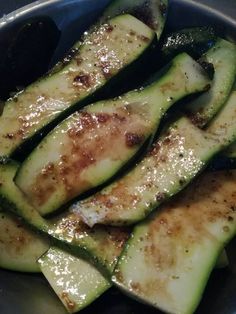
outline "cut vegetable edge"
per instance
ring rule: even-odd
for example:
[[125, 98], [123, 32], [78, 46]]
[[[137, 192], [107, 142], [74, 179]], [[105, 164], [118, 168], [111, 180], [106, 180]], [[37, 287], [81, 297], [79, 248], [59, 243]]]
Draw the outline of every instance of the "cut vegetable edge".
[[74, 313], [84, 308], [94, 301], [107, 290], [110, 288], [111, 284], [94, 266], [78, 257], [76, 257], [55, 247], [49, 248], [51, 244], [49, 240], [33, 231], [18, 218], [9, 212], [0, 210], [0, 226], [1, 230], [0, 239], [0, 267], [8, 270], [22, 272], [37, 273], [42, 272], [58, 296], [65, 306], [69, 313]]
[[192, 124], [190, 120], [184, 117], [181, 118], [172, 124], [168, 130], [162, 135], [161, 139], [154, 144], [153, 147], [140, 163], [126, 175], [100, 192], [96, 194], [87, 200], [82, 200], [73, 210], [78, 212], [86, 223], [91, 226], [95, 224], [122, 225], [128, 225], [133, 224], [143, 219], [162, 203], [179, 192], [192, 181], [194, 177], [202, 171], [216, 154], [223, 150], [235, 140], [236, 132], [236, 128], [235, 123], [236, 119], [235, 112], [236, 94], [234, 91], [225, 105], [206, 130], [202, 130]]
[[40, 272], [37, 262], [38, 258], [48, 250], [50, 246], [50, 242], [48, 238], [37, 233], [32, 230], [20, 219], [5, 210], [0, 210], [0, 252], [0, 267], [6, 269], [14, 271], [23, 272]]
[[[69, 64], [58, 72], [40, 79], [28, 87], [22, 92], [6, 103], [1, 119], [0, 146], [1, 146], [0, 153], [1, 158], [12, 156], [15, 158], [23, 158], [29, 147], [34, 147], [38, 140], [56, 126], [59, 122], [79, 108], [88, 104], [95, 100], [99, 93], [109, 84], [113, 84], [124, 75], [132, 72], [139, 59], [148, 53], [149, 49], [154, 41], [154, 32], [136, 18], [129, 15], [117, 16], [107, 24], [101, 26], [100, 29], [96, 30], [85, 39], [84, 43], [75, 54]], [[127, 33], [127, 36], [120, 36], [120, 41], [127, 41], [127, 45], [124, 43], [118, 46], [115, 34], [119, 35], [123, 32]], [[99, 50], [99, 46], [96, 40], [101, 41], [106, 48], [103, 52]], [[107, 58], [106, 64], [102, 61], [104, 57], [104, 52]], [[124, 48], [130, 47], [128, 54]], [[88, 59], [93, 57], [93, 63]], [[112, 54], [108, 54], [111, 49]]]
[[156, 32], [157, 38], [160, 38], [164, 28], [166, 19], [168, 3], [168, 0], [152, 0], [148, 2], [145, 0], [136, 0], [135, 2], [131, 0], [113, 0], [107, 7], [99, 21], [101, 23], [107, 22], [107, 19], [122, 14], [126, 13], [133, 15], [147, 25]]
[[49, 236], [54, 242], [56, 246], [65, 248], [74, 254], [91, 262], [108, 278], [109, 278], [122, 249], [124, 243], [127, 239], [129, 234], [126, 229], [109, 228], [105, 229], [101, 227], [91, 230], [83, 223], [79, 217], [70, 212], [66, 214], [63, 218], [60, 216], [57, 221], [53, 220], [45, 220], [28, 202], [23, 194], [12, 181], [19, 166], [16, 162], [11, 161], [4, 165], [0, 164], [0, 200], [5, 209], [11, 211], [16, 215], [20, 217], [29, 225], [40, 232]]
[[[203, 107], [203, 100], [207, 111], [207, 116], [204, 117], [204, 120], [199, 118], [202, 114], [201, 110], [199, 111], [193, 106], [194, 102], [189, 104], [189, 110], [193, 110], [191, 114], [191, 121], [199, 127], [199, 120], [202, 126], [209, 122], [224, 106], [229, 99], [236, 71], [236, 64], [232, 66], [231, 62], [232, 57], [236, 54], [236, 45], [222, 39], [219, 39], [215, 45], [206, 53], [205, 57], [208, 62], [212, 62], [216, 67], [213, 87], [209, 91], [198, 97], [196, 101], [200, 103]], [[135, 217], [136, 213], [133, 213], [134, 219], [130, 218], [130, 221], [117, 217], [113, 220], [112, 211], [119, 212], [119, 206], [123, 206], [121, 201], [122, 199], [122, 193], [119, 197], [119, 189], [115, 187], [119, 185], [128, 190], [131, 185], [130, 179], [133, 173], [135, 174], [139, 171], [134, 168], [121, 179], [105, 188], [90, 198], [74, 205], [74, 210], [78, 210], [78, 211], [85, 222], [90, 226], [98, 223], [115, 225], [132, 224], [136, 222], [138, 218]], [[140, 195], [133, 193], [133, 196], [127, 194], [127, 198], [129, 198], [136, 203], [134, 199], [139, 199]], [[165, 199], [164, 195], [168, 189], [168, 188], [160, 192], [158, 198]], [[140, 169], [145, 166], [145, 161], [141, 161], [140, 164], [136, 165], [136, 168]], [[151, 163], [148, 165], [149, 158], [147, 157], [147, 168], [154, 167]], [[160, 154], [159, 157], [163, 159], [168, 157]], [[226, 73], [224, 66], [231, 70]], [[178, 187], [177, 191], [183, 189], [184, 183], [182, 187]], [[225, 52], [229, 58], [224, 58]], [[146, 217], [144, 216], [140, 216], [140, 220]], [[146, 189], [143, 185], [140, 189]], [[185, 181], [185, 179], [180, 178], [181, 181]], [[209, 98], [209, 103], [205, 102]], [[147, 181], [147, 186], [151, 183]], [[142, 176], [146, 175], [143, 171]], [[222, 80], [224, 84], [219, 83]], [[126, 185], [126, 177], [128, 182]], [[133, 208], [133, 205], [128, 206]], [[146, 212], [149, 212], [148, 207]], [[158, 151], [158, 144], [156, 147]], [[127, 206], [127, 212], [129, 209]]]
[[211, 89], [207, 92], [191, 102], [187, 104], [186, 111], [189, 115], [194, 124], [202, 128], [216, 115], [226, 102], [230, 94], [235, 80], [236, 72], [236, 45], [230, 42], [223, 39], [218, 39], [214, 46], [202, 57], [202, 61], [212, 64], [215, 70], [214, 75], [213, 81]]
[[[191, 58], [191, 57], [183, 53], [172, 60], [169, 70], [158, 80], [142, 90], [130, 92], [116, 99], [99, 102], [89, 106], [84, 110], [69, 117], [48, 134], [23, 163], [16, 174], [15, 181], [18, 186], [42, 215], [51, 213], [78, 196], [87, 191], [100, 185], [109, 180], [135, 156], [143, 145], [152, 139], [165, 112], [178, 100], [190, 94], [206, 90], [209, 86], [209, 81], [201, 67]], [[118, 134], [112, 129], [116, 128], [120, 130]]]
[[146, 221], [135, 227], [132, 236], [128, 241], [115, 269], [112, 279], [114, 283], [126, 293], [137, 299], [167, 312], [175, 314], [188, 314], [194, 312], [200, 301], [208, 279], [224, 246], [236, 235], [235, 190], [235, 183], [236, 171], [224, 171], [215, 173], [204, 174], [176, 198], [166, 204]]
[[59, 249], [54, 247], [53, 247], [38, 260], [40, 268], [42, 272], [57, 295], [62, 302], [69, 313], [75, 313], [85, 308], [94, 301], [107, 290], [109, 289], [111, 285], [94, 266], [83, 260]]

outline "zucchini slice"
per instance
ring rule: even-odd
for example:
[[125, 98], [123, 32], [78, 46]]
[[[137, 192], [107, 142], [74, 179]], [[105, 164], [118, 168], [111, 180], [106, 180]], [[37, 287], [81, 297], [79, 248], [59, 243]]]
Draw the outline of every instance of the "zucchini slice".
[[27, 226], [22, 222], [22, 220], [14, 216], [14, 215], [1, 210], [0, 213], [0, 267], [3, 268], [15, 271], [26, 272], [40, 272], [40, 269], [37, 263], [38, 258], [48, 250], [50, 245], [50, 241], [44, 237], [34, 232]]
[[62, 69], [46, 76], [42, 78], [8, 101], [0, 118], [0, 157], [7, 157], [12, 155], [22, 147], [21, 154], [24, 152], [23, 148], [30, 142], [33, 146], [37, 139], [54, 127], [57, 123], [83, 105], [90, 103], [95, 96], [94, 92], [99, 92], [102, 87], [108, 87], [108, 82], [111, 83], [113, 78], [124, 71], [129, 69], [131, 64], [138, 60], [151, 45], [155, 38], [154, 32], [139, 20], [129, 15], [123, 15], [114, 18], [87, 35], [80, 47], [74, 50], [74, 55], [71, 61]]
[[137, 226], [129, 240], [114, 272], [113, 282], [133, 297], [169, 313], [193, 314], [200, 301], [210, 274], [214, 267], [218, 257], [224, 247], [236, 233], [236, 213], [235, 209], [236, 197], [236, 171], [222, 172], [204, 174], [176, 198], [166, 204], [148, 220]]
[[[149, 163], [148, 177], [146, 174], [140, 186], [138, 180], [132, 182], [137, 188], [134, 193], [141, 193], [142, 199], [147, 196], [146, 202], [143, 207], [138, 204], [138, 198], [132, 198], [137, 202], [132, 204], [138, 208], [135, 219], [140, 220], [160, 202], [159, 191], [153, 190], [155, 186], [149, 183], [152, 177], [161, 179], [163, 188], [167, 183], [169, 193], [168, 197], [171, 196], [171, 188], [174, 194], [185, 185], [199, 172], [213, 155], [232, 143], [236, 139], [235, 110], [236, 93], [233, 93], [230, 99], [224, 109], [216, 118], [207, 130], [203, 131], [192, 125], [188, 119], [184, 118], [173, 124], [165, 138], [161, 140], [163, 144], [157, 143], [152, 152], [144, 161]], [[74, 209], [53, 221], [48, 221], [42, 218], [38, 212], [28, 203], [24, 196], [14, 183], [13, 180], [18, 167], [17, 163], [11, 162], [4, 165], [0, 165], [0, 199], [4, 207], [14, 211], [24, 219], [31, 225], [48, 234], [56, 240], [61, 245], [67, 245], [78, 254], [90, 259], [94, 262], [109, 274], [114, 267], [118, 257], [129, 234], [127, 230], [118, 229], [110, 227], [105, 229], [98, 225], [95, 229], [90, 229], [81, 222], [80, 214]], [[158, 176], [158, 168], [163, 166], [168, 171], [162, 176]], [[164, 156], [157, 153], [158, 149], [164, 151]], [[128, 214], [133, 214], [133, 210], [128, 207]], [[172, 169], [176, 171], [178, 164], [180, 172], [172, 172]], [[124, 188], [119, 196], [124, 198]], [[124, 216], [129, 216], [121, 210], [120, 213]], [[133, 221], [134, 217], [128, 217], [129, 221]], [[158, 196], [153, 201], [153, 195]], [[135, 196], [132, 190], [131, 196]], [[127, 217], [123, 220], [127, 223]], [[161, 156], [166, 157], [166, 161]], [[147, 169], [144, 164], [143, 169]], [[146, 183], [145, 178], [149, 180]], [[184, 176], [185, 182], [182, 181]], [[122, 209], [121, 205], [118, 209]]]
[[57, 248], [54, 247], [49, 249], [49, 251], [38, 260], [39, 265], [42, 272], [66, 308], [69, 313], [74, 313], [83, 309], [94, 301], [102, 294], [112, 286], [95, 267], [87, 262]]
[[209, 121], [214, 116], [215, 116], [222, 106], [224, 105], [228, 98], [232, 89], [235, 80], [236, 72], [236, 45], [223, 39], [219, 39], [213, 47], [202, 57], [201, 61], [205, 62], [210, 63], [214, 66], [215, 72], [213, 81], [211, 89], [206, 93], [191, 102], [186, 106], [186, 110], [193, 122], [195, 124], [200, 127], [204, 127]]
[[107, 21], [107, 19], [118, 15], [126, 13], [130, 14], [134, 16], [143, 22], [156, 32], [158, 39], [161, 35], [165, 24], [167, 12], [168, 0], [148, 0], [150, 1], [142, 0], [113, 0], [109, 6], [107, 7], [100, 20], [101, 24]]
[[48, 235], [53, 239], [57, 246], [64, 247], [71, 250], [74, 254], [89, 260], [96, 264], [106, 276], [110, 276], [125, 243], [129, 236], [129, 230], [124, 228], [120, 228], [96, 226], [95, 228], [91, 229], [83, 223], [79, 215], [71, 210], [68, 211], [64, 214], [51, 220], [47, 220], [41, 217], [37, 210], [29, 203], [23, 194], [14, 183], [13, 179], [19, 166], [18, 164], [12, 161], [9, 161], [5, 164], [0, 164], [0, 201], [2, 205], [7, 210], [11, 211], [21, 217], [31, 226]]
[[74, 212], [78, 212], [86, 223], [91, 227], [95, 224], [126, 225], [132, 224], [145, 218], [149, 213], [166, 200], [180, 191], [191, 182], [193, 178], [203, 170], [214, 155], [234, 141], [236, 133], [236, 113], [235, 109], [236, 99], [236, 93], [234, 92], [223, 109], [206, 130], [202, 130], [192, 124], [191, 121], [184, 117], [173, 123], [160, 140], [155, 143], [153, 147], [140, 163], [126, 175], [101, 191], [87, 199], [81, 201], [74, 205]]
[[[232, 143], [236, 138], [235, 111], [236, 93], [233, 93], [230, 99], [224, 109], [216, 118], [207, 130], [203, 131], [194, 126], [188, 119], [182, 118], [171, 126], [168, 134], [161, 140], [162, 144], [158, 141], [152, 151], [144, 160], [143, 169], [148, 170], [146, 174], [141, 171], [139, 173], [144, 176], [143, 180], [134, 176], [130, 183], [137, 188], [132, 190], [128, 198], [133, 197], [133, 206], [136, 210], [136, 213], [132, 208], [128, 207], [127, 213], [122, 211], [122, 204], [119, 208], [120, 211], [118, 219], [123, 219], [125, 223], [135, 220], [140, 220], [152, 210], [161, 202], [159, 195], [160, 190], [156, 191], [155, 185], [151, 181], [161, 179], [161, 188], [167, 186], [169, 195], [165, 195], [167, 198], [174, 194], [190, 181], [204, 166], [213, 155]], [[90, 229], [83, 223], [77, 209], [72, 208], [70, 211], [52, 221], [48, 221], [41, 217], [39, 213], [29, 204], [24, 196], [14, 183], [13, 179], [17, 170], [18, 166], [15, 162], [10, 162], [4, 165], [0, 165], [0, 199], [3, 205], [10, 210], [13, 210], [31, 225], [48, 234], [58, 242], [58, 245], [65, 245], [69, 247], [80, 256], [88, 258], [98, 265], [105, 272], [109, 275], [115, 265], [129, 234], [128, 230], [109, 227], [96, 226], [96, 228]], [[130, 188], [129, 185], [119, 196], [121, 200], [125, 200]], [[137, 198], [133, 192], [140, 193], [141, 199]], [[164, 152], [164, 154], [158, 154], [158, 150]], [[137, 217], [132, 217], [134, 212]], [[179, 171], [176, 172], [179, 166]]]
[[60, 124], [47, 136], [42, 141], [25, 161], [19, 170], [15, 179], [16, 184], [24, 193], [32, 204], [43, 215], [53, 212], [76, 197], [92, 188], [99, 186], [112, 177], [137, 153], [144, 143], [153, 138], [160, 121], [167, 110], [173, 103], [187, 95], [205, 90], [209, 86], [209, 82], [202, 68], [190, 57], [186, 54], [181, 54], [172, 61], [170, 69], [157, 81], [143, 89], [130, 92], [116, 99], [98, 102], [87, 107], [83, 110], [75, 113]]
[[208, 26], [204, 26], [202, 27], [196, 27], [183, 29], [170, 34], [165, 38], [164, 37], [161, 49], [165, 59], [169, 59], [182, 52], [185, 52], [197, 59], [201, 57], [203, 53], [209, 50], [209, 49], [215, 42], [217, 38], [215, 32], [213, 28]]

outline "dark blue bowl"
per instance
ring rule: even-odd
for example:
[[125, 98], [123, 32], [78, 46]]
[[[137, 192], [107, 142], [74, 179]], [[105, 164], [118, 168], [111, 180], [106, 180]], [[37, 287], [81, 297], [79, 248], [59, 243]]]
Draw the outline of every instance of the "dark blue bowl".
[[[45, 1], [36, 1], [35, 3], [22, 8], [0, 19], [0, 59], [6, 48], [10, 38], [16, 33], [25, 22], [29, 19], [40, 17], [49, 17], [55, 24], [60, 31], [60, 38], [57, 44], [52, 63], [59, 59], [64, 53], [77, 39], [86, 27], [93, 22], [102, 10], [109, 0], [47, 0]], [[64, 314], [66, 312], [44, 278], [39, 275], [30, 275], [11, 272], [0, 270], [0, 314]], [[189, 26], [212, 25], [222, 36], [236, 40], [236, 0], [201, 0], [196, 1], [186, 0], [170, 0], [170, 6], [168, 18], [168, 28], [174, 30]], [[201, 304], [197, 312], [200, 314], [231, 314], [236, 313], [236, 253], [236, 243], [231, 243], [228, 249], [230, 258], [230, 267], [224, 270], [220, 270], [214, 271], [209, 282]], [[93, 304], [81, 313], [86, 314], [145, 314], [158, 313], [158, 311], [140, 304], [124, 296], [115, 289], [112, 289]], [[5, 4], [5, 8], [12, 3], [10, 0], [9, 4]], [[28, 0], [22, 0], [25, 4]], [[3, 4], [1, 4], [0, 9], [3, 8]], [[0, 75], [0, 82], [3, 78]]]

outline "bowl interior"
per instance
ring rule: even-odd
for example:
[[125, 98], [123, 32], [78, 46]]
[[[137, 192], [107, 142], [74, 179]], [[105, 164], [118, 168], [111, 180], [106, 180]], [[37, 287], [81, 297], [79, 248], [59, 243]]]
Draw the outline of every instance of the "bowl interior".
[[[63, 55], [73, 44], [80, 35], [96, 18], [110, 0], [69, 0], [65, 1], [61, 0], [52, 0], [50, 1], [36, 2], [36, 5], [26, 7], [11, 14], [0, 21], [0, 44], [1, 48], [0, 57], [4, 52], [4, 47], [11, 36], [29, 19], [37, 17], [48, 17], [53, 20], [61, 33], [56, 50], [53, 57], [52, 64], [59, 60]], [[0, 270], [0, 313], [5, 314], [40, 314], [44, 313], [57, 314], [64, 314], [66, 311], [45, 280], [39, 275], [29, 275]], [[236, 15], [236, 7], [235, 0], [220, 1], [212, 0], [191, 1], [187, 0], [174, 0], [170, 2], [170, 6], [167, 23], [169, 30], [174, 30], [189, 26], [212, 25], [222, 36], [236, 40], [236, 22], [234, 18]], [[236, 268], [235, 241], [230, 245], [228, 249], [230, 257], [231, 265], [228, 269], [214, 271], [208, 284], [207, 289], [197, 313], [232, 314], [236, 312]], [[124, 296], [115, 289], [112, 289], [93, 304], [81, 313], [88, 314], [92, 313], [107, 314], [131, 314], [156, 313], [159, 312], [136, 302]]]

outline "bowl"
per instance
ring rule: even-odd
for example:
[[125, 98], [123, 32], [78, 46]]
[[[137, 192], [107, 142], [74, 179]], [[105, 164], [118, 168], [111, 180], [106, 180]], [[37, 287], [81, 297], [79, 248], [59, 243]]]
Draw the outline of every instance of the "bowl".
[[[0, 59], [6, 54], [7, 44], [12, 36], [28, 21], [46, 18], [56, 30], [57, 38], [53, 52], [52, 62], [44, 67], [52, 65], [69, 49], [82, 33], [96, 18], [102, 10], [109, 2], [109, 0], [45, 0], [35, 2], [11, 13], [0, 19]], [[40, 275], [23, 274], [0, 270], [0, 314], [65, 314], [66, 311], [44, 278]], [[236, 41], [236, 0], [200, 0], [196, 1], [186, 0], [170, 0], [167, 24], [169, 30], [176, 30], [185, 27], [207, 25], [211, 25], [224, 37]], [[232, 314], [236, 312], [236, 241], [232, 241], [228, 248], [230, 260], [230, 266], [226, 269], [213, 271], [197, 313], [202, 314]], [[90, 314], [94, 313], [105, 314], [148, 314], [161, 313], [156, 310], [138, 303], [125, 296], [115, 288], [111, 289], [85, 310], [81, 311], [81, 314]]]

